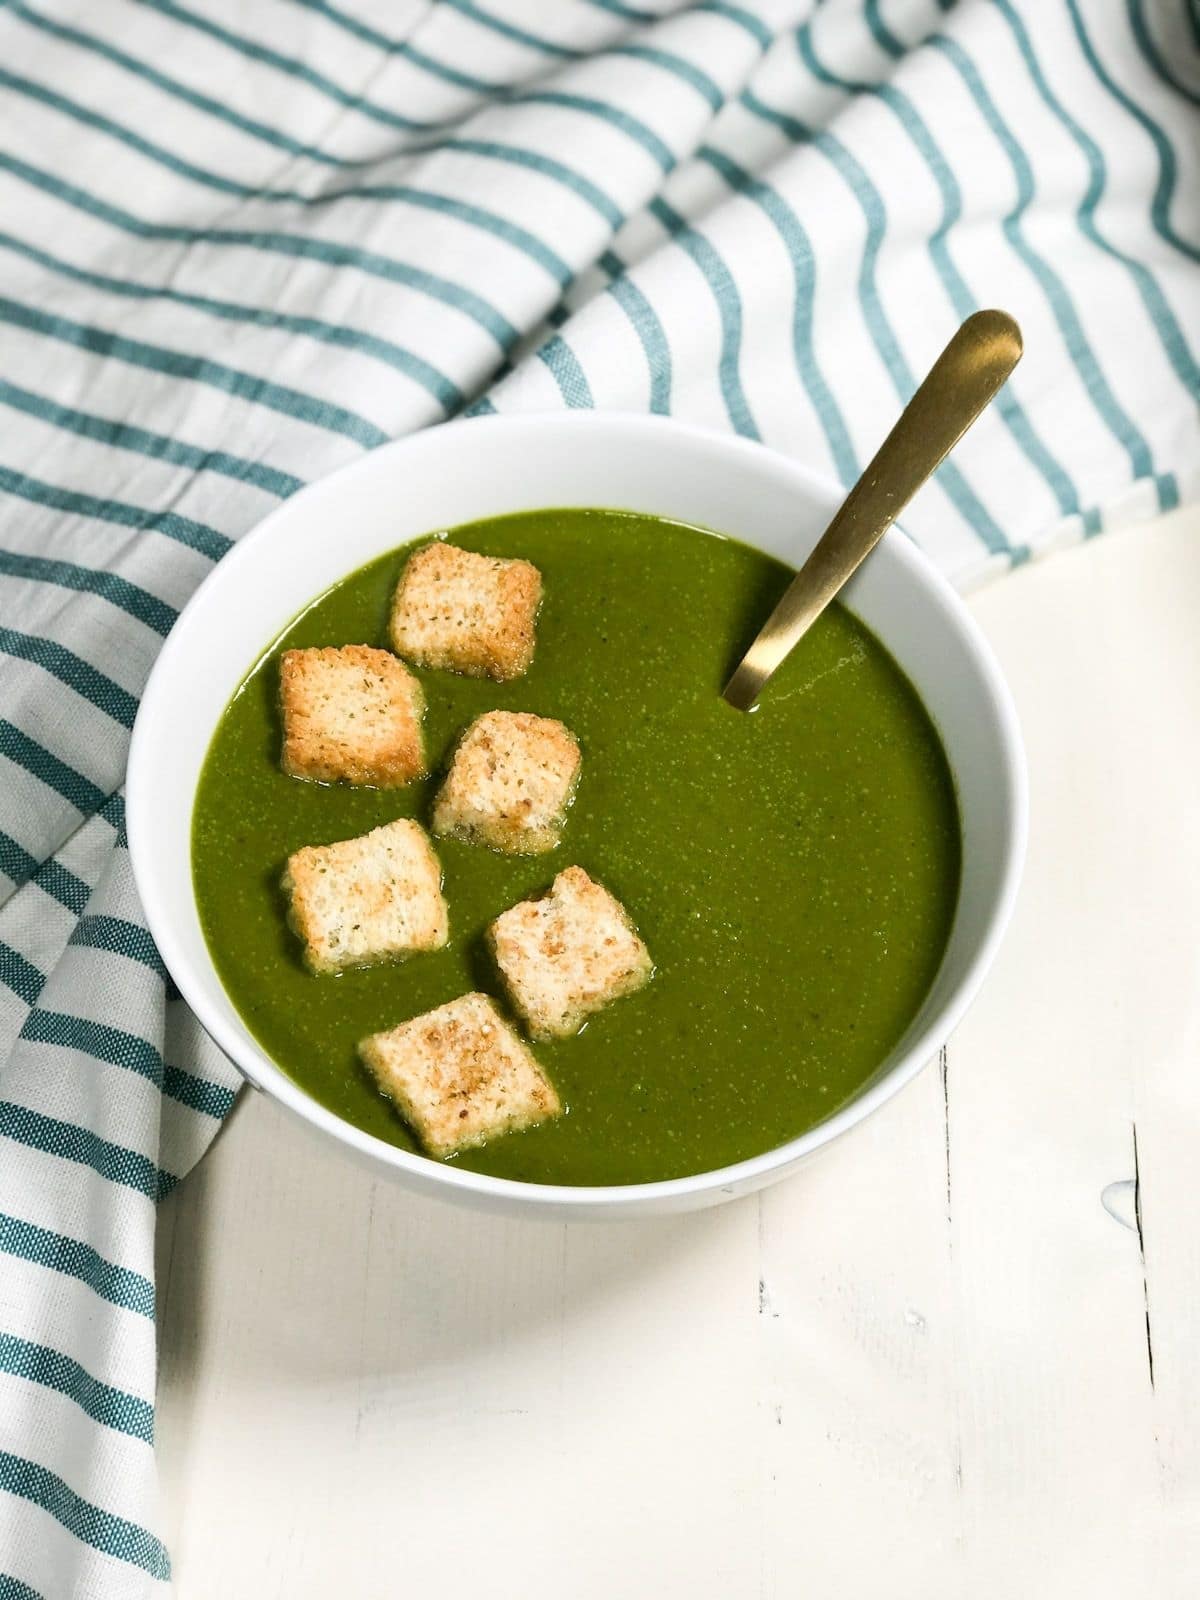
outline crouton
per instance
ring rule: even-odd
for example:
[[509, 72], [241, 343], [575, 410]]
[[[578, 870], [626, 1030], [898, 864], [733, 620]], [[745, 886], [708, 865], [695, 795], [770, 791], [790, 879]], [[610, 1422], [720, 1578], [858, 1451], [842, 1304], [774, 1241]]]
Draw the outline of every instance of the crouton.
[[365, 1066], [431, 1155], [445, 1157], [504, 1133], [530, 1126], [562, 1114], [559, 1097], [532, 1054], [502, 1017], [491, 998], [481, 993], [471, 993], [362, 1041], [358, 1049]]
[[621, 903], [577, 865], [560, 872], [546, 897], [516, 904], [490, 924], [490, 945], [514, 1006], [534, 1039], [565, 1038], [577, 1032], [587, 1018], [616, 999], [636, 992], [648, 982], [653, 970], [651, 957]]
[[328, 845], [303, 847], [289, 858], [282, 885], [290, 898], [290, 922], [304, 943], [305, 962], [314, 973], [323, 974], [400, 959], [418, 951], [441, 948], [448, 940], [448, 911], [442, 892], [440, 865], [423, 828], [416, 821], [398, 820], [358, 837]]
[[526, 561], [486, 557], [437, 540], [419, 549], [408, 559], [395, 594], [391, 619], [391, 641], [396, 652], [419, 665], [504, 682], [527, 672], [534, 653], [536, 616], [541, 597], [541, 576], [537, 568]]
[[407, 667], [388, 651], [358, 645], [288, 650], [281, 660], [281, 702], [284, 733], [282, 767], [289, 776], [309, 780], [391, 788], [405, 785], [426, 772], [421, 730], [425, 699], [420, 684]]
[[556, 848], [579, 771], [581, 756], [576, 738], [561, 722], [528, 713], [491, 711], [473, 721], [459, 743], [433, 809], [433, 833], [440, 835], [457, 835], [507, 854], [539, 854]]

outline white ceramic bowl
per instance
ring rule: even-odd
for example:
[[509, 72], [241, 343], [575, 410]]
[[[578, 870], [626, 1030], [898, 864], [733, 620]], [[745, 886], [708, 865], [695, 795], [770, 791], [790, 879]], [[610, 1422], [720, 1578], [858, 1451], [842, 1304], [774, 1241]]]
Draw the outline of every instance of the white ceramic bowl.
[[820, 535], [840, 497], [837, 487], [759, 445], [656, 418], [596, 412], [456, 421], [383, 448], [296, 495], [239, 542], [201, 586], [172, 629], [150, 678], [133, 733], [127, 785], [127, 825], [135, 876], [148, 922], [168, 969], [205, 1028], [251, 1083], [373, 1168], [422, 1191], [491, 1208], [567, 1218], [683, 1211], [742, 1195], [783, 1177], [897, 1093], [944, 1043], [983, 980], [1011, 911], [1023, 856], [1027, 806], [1024, 758], [1014, 710], [991, 651], [961, 600], [904, 535], [892, 530], [843, 594], [848, 605], [878, 635], [911, 678], [938, 726], [954, 772], [964, 830], [962, 886], [952, 936], [938, 976], [917, 1017], [867, 1088], [833, 1117], [793, 1141], [727, 1168], [665, 1182], [617, 1187], [558, 1187], [502, 1180], [410, 1154], [364, 1133], [315, 1102], [262, 1051], [228, 999], [208, 955], [197, 912], [189, 864], [192, 811], [198, 776], [217, 720], [243, 676], [278, 632], [318, 594], [365, 562], [417, 536], [482, 517], [542, 507], [606, 507], [656, 514], [729, 533], [797, 566]]

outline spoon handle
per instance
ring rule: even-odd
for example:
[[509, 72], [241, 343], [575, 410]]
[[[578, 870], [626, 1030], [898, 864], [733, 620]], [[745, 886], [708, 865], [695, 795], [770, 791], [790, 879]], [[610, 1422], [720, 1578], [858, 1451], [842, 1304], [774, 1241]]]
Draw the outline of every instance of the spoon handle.
[[1022, 356], [1022, 338], [1016, 322], [1001, 310], [982, 310], [966, 319], [944, 349], [772, 613], [724, 689], [724, 698], [737, 709], [749, 711], [769, 678], [882, 537], [899, 513], [994, 397]]

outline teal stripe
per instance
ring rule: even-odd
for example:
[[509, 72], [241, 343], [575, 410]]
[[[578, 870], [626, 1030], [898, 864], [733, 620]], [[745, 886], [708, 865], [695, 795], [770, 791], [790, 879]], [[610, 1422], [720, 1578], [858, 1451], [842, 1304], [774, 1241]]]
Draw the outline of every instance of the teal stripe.
[[719, 111], [725, 102], [725, 94], [710, 75], [685, 58], [659, 48], [642, 44], [622, 44], [608, 47], [603, 54], [644, 61], [672, 74], [697, 92], [714, 112]]
[[153, 1320], [155, 1314], [154, 1285], [144, 1276], [108, 1261], [82, 1241], [44, 1229], [0, 1212], [0, 1253], [28, 1261], [84, 1282], [98, 1296], [115, 1305]]
[[[718, 0], [701, 0], [701, 3], [688, 6], [686, 14], [707, 13], [723, 17], [745, 30], [763, 50], [773, 41], [773, 33], [759, 18], [739, 6]], [[609, 13], [640, 24], [653, 25], [668, 20], [679, 13], [665, 13], [637, 7], [620, 0], [586, 0], [592, 5]]]
[[664, 13], [638, 7], [625, 3], [625, 0], [585, 0], [596, 8], [636, 23], [654, 25], [664, 20]]
[[143, 965], [165, 980], [167, 975], [157, 948], [147, 929], [125, 919], [103, 914], [92, 914], [81, 917], [70, 938], [71, 945], [88, 947], [120, 955]]
[[[266, 125], [244, 118], [222, 103], [196, 94], [185, 85], [110, 47], [106, 41], [42, 17], [18, 0], [5, 0], [11, 10], [30, 23], [81, 48], [100, 55], [166, 92], [274, 147], [340, 170], [353, 171], [378, 164], [376, 158], [357, 160], [339, 158], [295, 140]], [[615, 228], [623, 221], [619, 209], [592, 181], [552, 158], [516, 146], [469, 138], [440, 137], [429, 142], [407, 145], [405, 154], [458, 151], [537, 170], [571, 188], [603, 214]], [[575, 97], [570, 102], [575, 109], [610, 120], [603, 102], [587, 102]], [[320, 203], [320, 196], [306, 203]]]
[[[345, 409], [206, 358], [139, 341], [0, 297], [0, 320], [100, 356], [111, 358], [149, 371], [201, 383], [273, 411], [347, 437], [371, 449], [387, 441], [388, 435], [374, 424]], [[0, 154], [0, 168], [6, 163]]]
[[0, 1573], [0, 1600], [43, 1600], [43, 1597], [29, 1586], [7, 1574]]
[[104, 791], [56, 757], [7, 720], [0, 720], [0, 753], [57, 792], [85, 817], [96, 812], [106, 799]]
[[355, 15], [331, 4], [326, 0], [292, 0], [293, 3], [320, 15], [365, 42], [386, 53], [403, 55], [407, 53], [405, 41], [394, 39], [371, 26]]
[[546, 39], [488, 11], [471, 0], [441, 0], [445, 6], [456, 11], [489, 30], [553, 59], [571, 61], [583, 59], [588, 53]]
[[1089, 342], [1066, 286], [1041, 255], [1030, 246], [1021, 229], [1021, 218], [1035, 197], [1035, 180], [1031, 162], [996, 107], [974, 63], [957, 42], [942, 34], [929, 40], [957, 69], [987, 124], [1005, 152], [1017, 181], [1018, 196], [1016, 205], [1001, 221], [1002, 229], [1011, 246], [1041, 287], [1054, 315], [1072, 359], [1103, 422], [1128, 454], [1134, 477], [1155, 477], [1149, 445], [1112, 391]]
[[497, 414], [497, 408], [489, 397], [485, 395], [480, 397], [465, 410], [464, 416], [468, 418]]
[[908, 53], [908, 48], [889, 27], [883, 18], [880, 7], [880, 0], [865, 0], [864, 9], [865, 19], [874, 39], [885, 52], [897, 60]]
[[691, 258], [708, 284], [717, 307], [722, 333], [718, 375], [723, 399], [732, 424], [738, 433], [756, 439], [761, 438], [745, 395], [740, 376], [740, 356], [742, 325], [741, 300], [733, 277], [723, 259], [707, 239], [687, 224], [686, 220], [661, 198], [655, 198], [648, 208]]
[[62, 430], [114, 447], [189, 468], [198, 472], [207, 471], [252, 485], [278, 497], [287, 497], [303, 486], [303, 480], [293, 475], [224, 451], [202, 449], [155, 432], [61, 405], [48, 397], [16, 386], [0, 379], [0, 403]]
[[[1152, 70], [1174, 91], [1193, 105], [1200, 105], [1200, 93], [1173, 72], [1159, 48], [1145, 15], [1142, 0], [1127, 0], [1127, 8], [1130, 24], [1139, 48]], [[1196, 31], [1196, 42], [1200, 47], [1200, 7], [1192, 0], [1191, 13], [1193, 27]]]
[[[128, 147], [182, 176], [216, 190], [239, 197], [257, 196], [262, 192], [251, 185], [241, 183], [200, 167], [122, 124], [40, 83], [0, 68], [0, 86], [122, 142]], [[304, 197], [285, 192], [278, 192], [279, 198], [298, 199]]]
[[1081, 51], [1096, 76], [1112, 97], [1144, 130], [1153, 143], [1159, 161], [1159, 175], [1151, 201], [1150, 214], [1155, 230], [1164, 241], [1191, 261], [1200, 261], [1200, 248], [1180, 236], [1173, 227], [1170, 216], [1171, 205], [1178, 177], [1177, 159], [1171, 142], [1156, 120], [1116, 82], [1099, 58], [1086, 29], [1076, 0], [1067, 0], [1067, 6]]
[[90, 593], [121, 609], [163, 637], [168, 633], [178, 614], [171, 606], [149, 592], [108, 571], [82, 567], [75, 564], [0, 549], [0, 576], [48, 584], [74, 591]]
[[[103, 914], [93, 914], [82, 916], [71, 935], [69, 942], [73, 946], [97, 949], [122, 956], [139, 963], [153, 972], [165, 983], [168, 1001], [178, 998], [178, 992], [149, 933], [144, 927], [125, 919]], [[127, 848], [122, 817], [116, 848]]]
[[445, 62], [434, 59], [408, 42], [391, 38], [352, 14], [323, 0], [291, 0], [316, 13], [363, 41], [388, 54], [404, 58], [428, 73], [448, 83], [481, 95], [492, 96], [500, 87], [492, 82], [475, 77]]
[[14, 882], [18, 887], [29, 881], [38, 868], [37, 859], [7, 833], [0, 832], [0, 870]]
[[17, 890], [31, 883], [68, 910], [78, 915], [82, 913], [90, 898], [92, 888], [80, 878], [53, 858], [40, 862], [9, 835], [0, 830], [0, 871], [12, 880]]
[[0, 84], [50, 107], [61, 114], [116, 139], [152, 161], [199, 184], [241, 198], [309, 207], [346, 199], [387, 199], [443, 214], [498, 237], [528, 256], [564, 287], [572, 280], [572, 270], [543, 240], [499, 214], [452, 197], [404, 185], [364, 185], [345, 188], [315, 197], [293, 190], [265, 190], [226, 177], [181, 158], [132, 129], [36, 83], [0, 69]]
[[[382, 185], [338, 191], [337, 197], [370, 198], [400, 201], [418, 209], [424, 209], [448, 216], [496, 237], [523, 253], [538, 265], [564, 289], [575, 276], [572, 268], [542, 240], [528, 230], [489, 210], [451, 197], [425, 190], [395, 185]], [[509, 335], [496, 333], [496, 326], [489, 325], [487, 330], [507, 340]], [[499, 314], [488, 311], [494, 319]]]
[[19, 888], [31, 882], [56, 901], [77, 915], [82, 913], [90, 897], [91, 890], [86, 883], [53, 859], [41, 863], [8, 834], [0, 831], [0, 870]]
[[536, 354], [553, 376], [565, 403], [572, 408], [593, 408], [594, 400], [586, 376], [574, 352], [560, 335], [556, 334], [537, 350]]
[[763, 183], [719, 151], [703, 146], [696, 154], [714, 168], [731, 187], [755, 201], [778, 232], [791, 258], [795, 283], [792, 324], [793, 353], [797, 370], [825, 435], [838, 476], [847, 487], [857, 479], [860, 469], [850, 434], [838, 403], [817, 362], [813, 337], [813, 311], [816, 283], [816, 261], [810, 240], [794, 211], [773, 188]]
[[138, 1191], [155, 1203], [169, 1193], [179, 1180], [161, 1169], [139, 1152], [104, 1140], [85, 1127], [45, 1116], [19, 1105], [0, 1101], [0, 1137], [57, 1158], [88, 1168], [107, 1181]]
[[165, 1067], [158, 1051], [148, 1041], [118, 1029], [72, 1015], [35, 1008], [26, 1019], [20, 1035], [26, 1040], [76, 1050], [101, 1062], [134, 1072], [150, 1081], [170, 1097], [185, 1105], [216, 1118], [223, 1117], [233, 1103], [234, 1091], [176, 1067]]
[[605, 252], [598, 263], [613, 279], [607, 290], [629, 320], [643, 348], [648, 368], [650, 385], [650, 411], [657, 414], [669, 415], [673, 372], [671, 351], [660, 320], [649, 300], [626, 274], [624, 264], [611, 252]]
[[137, 707], [136, 699], [104, 674], [70, 650], [51, 639], [26, 634], [0, 626], [0, 653], [34, 664], [88, 700], [124, 727], [131, 728]]
[[43, 15], [19, 0], [5, 0], [7, 9], [30, 25], [50, 35], [106, 60], [157, 88], [162, 92], [260, 141], [291, 154], [333, 168], [348, 168], [370, 164], [343, 160], [244, 115], [116, 48], [101, 37]]
[[45, 983], [45, 976], [23, 956], [5, 943], [0, 942], [0, 982], [29, 1006], [34, 1006]]
[[167, 1064], [164, 1068], [163, 1092], [169, 1097], [194, 1110], [219, 1121], [227, 1115], [235, 1102], [237, 1091], [193, 1075], [182, 1069]]
[[[71, 1399], [86, 1415], [101, 1425], [152, 1444], [154, 1435], [154, 1410], [152, 1404], [132, 1394], [101, 1382], [74, 1360], [61, 1352], [7, 1333], [0, 1333], [0, 1371], [56, 1391]], [[0, 1600], [3, 1600], [3, 1585], [0, 1581]]]
[[642, 121], [624, 110], [601, 100], [561, 91], [538, 90], [520, 95], [520, 103], [555, 106], [591, 115], [619, 130], [648, 153], [665, 174], [671, 172], [677, 164], [677, 158], [666, 143]]
[[[887, 232], [887, 214], [881, 194], [849, 150], [830, 133], [816, 133], [797, 119], [769, 108], [749, 95], [743, 101], [799, 142], [810, 143], [819, 150], [842, 177], [863, 214], [868, 229], [858, 276], [858, 294], [864, 322], [901, 402], [906, 403], [918, 386], [883, 307], [876, 280], [876, 266]], [[1004, 533], [954, 462], [949, 460], [938, 472], [936, 480], [963, 518], [992, 553], [1012, 554]], [[807, 26], [797, 33], [799, 51], [810, 71], [816, 74]]]
[[146, 1529], [106, 1511], [79, 1496], [60, 1477], [35, 1462], [0, 1450], [0, 1489], [38, 1505], [78, 1539], [105, 1554], [135, 1566], [164, 1582], [170, 1579], [170, 1563], [166, 1549], [158, 1539]]
[[[369, 276], [396, 283], [441, 302], [475, 321], [506, 350], [520, 337], [511, 323], [483, 298], [459, 284], [390, 257], [322, 239], [284, 233], [215, 228], [193, 228], [149, 222], [7, 154], [0, 161], [1, 168], [58, 199], [131, 235], [185, 244], [209, 243], [353, 268]], [[387, 435], [356, 418], [356, 424], [383, 442]], [[305, 396], [310, 409], [319, 404]]]
[[382, 361], [416, 381], [436, 399], [447, 414], [459, 408], [464, 398], [460, 389], [432, 365], [390, 341], [359, 330], [310, 318], [179, 291], [172, 288], [151, 286], [90, 271], [56, 257], [10, 235], [0, 232], [0, 246], [31, 260], [64, 277], [121, 297], [181, 305], [225, 320], [295, 333]]
[[[821, 81], [851, 94], [871, 94], [888, 107], [924, 161], [939, 190], [943, 216], [928, 241], [929, 254], [957, 316], [962, 320], [980, 307], [952, 257], [946, 240], [962, 216], [962, 197], [958, 182], [940, 146], [908, 97], [887, 82], [878, 85], [835, 74], [818, 60], [809, 39], [809, 66]], [[1078, 491], [1068, 473], [1034, 429], [1011, 384], [1003, 385], [995, 400], [997, 412], [1017, 444], [1048, 485], [1063, 516], [1081, 514]]]
[[[141, 133], [39, 83], [0, 69], [0, 84], [120, 142], [158, 164], [198, 184], [235, 197], [310, 208], [325, 207], [345, 199], [385, 199], [446, 211], [491, 233], [512, 227], [504, 218], [465, 203], [405, 185], [353, 184], [311, 195], [295, 189], [261, 187], [233, 179], [185, 159]], [[620, 226], [624, 219], [621, 210], [596, 184], [563, 163], [534, 151], [476, 139], [453, 139], [436, 142], [426, 148], [439, 154], [447, 150], [505, 162], [538, 172], [570, 190], [597, 210], [611, 226]], [[519, 245], [544, 265], [549, 247], [527, 234]], [[562, 270], [560, 258], [553, 257], [552, 274], [559, 277]], [[516, 228], [512, 242], [525, 231]]]
[[[215, 39], [249, 59], [259, 61], [305, 83], [341, 105], [385, 125], [412, 132], [433, 133], [441, 124], [415, 121], [349, 90], [298, 60], [226, 28], [170, 0], [137, 0], [137, 1]], [[585, 59], [590, 53], [558, 45], [462, 0], [445, 1], [478, 23], [541, 52], [563, 60]], [[695, 88], [713, 81], [690, 63], [672, 53], [647, 47], [617, 46], [607, 53], [635, 55], [677, 76]], [[503, 93], [504, 85], [454, 73], [448, 81], [490, 97]], [[409, 49], [402, 52], [422, 68], [445, 79], [448, 73], [444, 65]], [[718, 109], [723, 100], [718, 91], [714, 109]]]
[[351, 91], [297, 59], [286, 55], [243, 34], [238, 33], [171, 0], [135, 0], [140, 4], [217, 41], [247, 59], [254, 60], [307, 85], [349, 110], [353, 110], [382, 125], [408, 132], [432, 132], [439, 124], [416, 121]]
[[438, 149], [506, 163], [534, 171], [560, 184], [592, 207], [615, 231], [621, 227], [626, 219], [622, 210], [611, 197], [591, 179], [565, 164], [540, 152], [516, 146], [473, 138], [454, 138], [439, 142]]
[[116, 842], [118, 848], [125, 847], [124, 831], [125, 825], [125, 810], [123, 797], [118, 790], [109, 796], [97, 814], [107, 821], [119, 833]]
[[[393, 199], [419, 206], [427, 203], [428, 192], [401, 185], [355, 185], [313, 195], [294, 189], [266, 188], [236, 180], [193, 163], [141, 133], [35, 81], [0, 69], [0, 84], [120, 142], [158, 164], [208, 188], [240, 198], [321, 208], [343, 199], [374, 198]], [[534, 169], [574, 191], [602, 214], [614, 227], [624, 221], [620, 209], [597, 185], [561, 162], [524, 148], [471, 139], [447, 139], [411, 149], [405, 153], [456, 151]], [[464, 204], [462, 219], [493, 232], [506, 220]], [[542, 241], [535, 241], [535, 260], [549, 248]], [[463, 203], [447, 199], [441, 209]]]
[[[402, 57], [429, 75], [438, 78], [444, 82], [478, 96], [490, 98], [501, 91], [501, 86], [492, 81], [485, 80], [429, 55], [415, 46], [404, 42], [398, 42], [389, 47], [389, 52]], [[312, 0], [295, 0], [295, 3], [310, 4]], [[333, 8], [329, 7], [326, 14], [330, 14]]]
[[[0, 491], [29, 502], [125, 527], [156, 532], [216, 562], [232, 547], [232, 541], [212, 528], [170, 511], [156, 511], [124, 502], [95, 496], [53, 485], [0, 465]], [[11, 304], [0, 299], [0, 319], [16, 321], [5, 314]]]
[[1100, 233], [1095, 215], [1107, 181], [1106, 165], [1101, 149], [1053, 92], [1039, 62], [1022, 19], [1009, 0], [993, 0], [1012, 33], [1031, 80], [1042, 101], [1078, 147], [1087, 162], [1089, 177], [1087, 189], [1075, 215], [1081, 231], [1095, 246], [1124, 267], [1132, 279], [1160, 339], [1171, 366], [1191, 397], [1200, 391], [1200, 373], [1183, 334], [1154, 275], [1141, 262], [1125, 253]]
[[771, 29], [758, 17], [741, 6], [731, 3], [727, 0], [702, 0], [690, 8], [694, 12], [705, 12], [725, 18], [742, 28], [765, 50], [772, 44], [774, 37]]
[[145, 1078], [161, 1090], [163, 1085], [163, 1065], [159, 1052], [144, 1039], [94, 1021], [59, 1012], [35, 1008], [25, 1020], [20, 1037], [25, 1040], [73, 1050], [89, 1055], [98, 1061], [125, 1069]]
[[[279, 130], [241, 115], [225, 104], [196, 93], [186, 85], [109, 45], [106, 40], [42, 16], [19, 0], [5, 0], [11, 10], [35, 27], [106, 59], [167, 93], [269, 145], [339, 170], [355, 170], [376, 164], [376, 158], [353, 160], [338, 157], [285, 135]], [[673, 166], [674, 158], [662, 141], [635, 119], [604, 103], [577, 96], [559, 95], [554, 102], [617, 125], [631, 137], [648, 144], [661, 165], [664, 154]], [[518, 152], [518, 148], [467, 139], [439, 138], [426, 145], [407, 145], [405, 154], [416, 154], [431, 150], [458, 149], [495, 159], [533, 166], [539, 159], [536, 152]], [[600, 192], [583, 176], [574, 173], [569, 181], [582, 195], [589, 191], [593, 204]], [[546, 175], [556, 175], [560, 165], [544, 158]]]

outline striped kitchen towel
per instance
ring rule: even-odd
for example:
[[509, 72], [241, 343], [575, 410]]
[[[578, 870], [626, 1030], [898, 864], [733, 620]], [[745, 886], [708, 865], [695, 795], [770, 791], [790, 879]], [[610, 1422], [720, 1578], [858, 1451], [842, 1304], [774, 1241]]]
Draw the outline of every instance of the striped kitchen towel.
[[141, 919], [124, 850], [121, 791], [129, 730], [153, 656], [187, 597], [233, 540], [300, 485], [392, 437], [459, 413], [569, 406], [653, 409], [762, 439], [849, 483], [960, 318], [978, 305], [1003, 305], [1022, 321], [1028, 354], [1013, 383], [909, 514], [910, 531], [958, 584], [1174, 504], [1198, 488], [1200, 22], [1186, 0], [660, 0], [0, 0], [0, 508], [0, 1600], [161, 1594], [170, 1570], [156, 1508], [153, 1458], [155, 1205], [200, 1157], [232, 1101], [237, 1080], [176, 997]]

